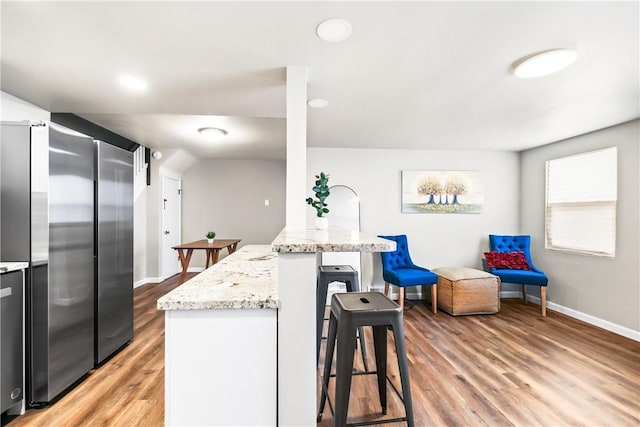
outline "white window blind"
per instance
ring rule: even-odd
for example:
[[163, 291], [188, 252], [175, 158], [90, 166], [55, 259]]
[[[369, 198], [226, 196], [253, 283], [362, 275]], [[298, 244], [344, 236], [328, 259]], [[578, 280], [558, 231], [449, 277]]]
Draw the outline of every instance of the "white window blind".
[[555, 249], [615, 257], [617, 185], [617, 147], [605, 149], [547, 161], [546, 166], [547, 197], [546, 202], [546, 248]]

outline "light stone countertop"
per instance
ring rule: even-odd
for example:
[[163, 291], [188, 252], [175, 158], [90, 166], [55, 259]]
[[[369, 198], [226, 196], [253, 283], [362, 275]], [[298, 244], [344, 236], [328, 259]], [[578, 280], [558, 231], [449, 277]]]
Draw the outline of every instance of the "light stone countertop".
[[29, 266], [28, 262], [0, 262], [0, 273], [7, 273], [13, 271], [25, 269]]
[[305, 230], [289, 230], [285, 228], [276, 238], [272, 243], [272, 247], [275, 252], [297, 252], [301, 253], [318, 252], [386, 252], [396, 250], [396, 242], [363, 233], [339, 228], [330, 228], [326, 230], [307, 229]]
[[305, 230], [283, 230], [270, 245], [247, 245], [181, 285], [158, 300], [157, 305], [158, 310], [200, 310], [223, 309], [278, 309], [278, 278], [277, 274], [278, 252], [297, 253], [330, 252], [382, 252], [395, 250], [396, 246], [395, 242], [362, 233], [336, 228], [326, 230], [309, 229]]
[[199, 310], [222, 309], [278, 309], [277, 278], [277, 254], [272, 251], [270, 245], [246, 245], [206, 270], [187, 281], [158, 300], [157, 305], [158, 310]]

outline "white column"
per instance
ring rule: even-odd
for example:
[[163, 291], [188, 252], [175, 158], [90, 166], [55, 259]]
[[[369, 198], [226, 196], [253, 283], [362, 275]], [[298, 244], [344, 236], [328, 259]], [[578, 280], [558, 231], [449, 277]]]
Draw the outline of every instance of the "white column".
[[315, 323], [316, 277], [316, 253], [291, 253], [279, 252], [278, 257], [279, 308], [278, 315], [278, 412], [279, 426], [316, 426], [316, 340]]
[[306, 140], [307, 130], [306, 119], [307, 111], [306, 107], [307, 95], [307, 68], [302, 66], [289, 66], [286, 75], [287, 85], [286, 108], [286, 228], [301, 229], [306, 228], [306, 212], [305, 208], [306, 190], [306, 150], [307, 144]]

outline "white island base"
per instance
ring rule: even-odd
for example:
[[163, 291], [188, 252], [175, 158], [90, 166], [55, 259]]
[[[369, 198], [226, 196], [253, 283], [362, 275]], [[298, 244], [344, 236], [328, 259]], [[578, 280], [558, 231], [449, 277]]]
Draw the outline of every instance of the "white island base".
[[275, 426], [277, 413], [276, 360], [277, 309], [227, 309], [223, 310], [167, 310], [165, 317], [165, 379], [165, 426]]

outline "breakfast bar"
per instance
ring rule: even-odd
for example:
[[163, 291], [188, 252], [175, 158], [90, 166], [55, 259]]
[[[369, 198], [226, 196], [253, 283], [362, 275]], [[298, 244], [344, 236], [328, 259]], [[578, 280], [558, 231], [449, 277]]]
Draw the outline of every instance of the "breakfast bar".
[[285, 230], [269, 245], [247, 245], [193, 278], [158, 300], [158, 309], [165, 311], [165, 425], [290, 426], [310, 426], [316, 423], [315, 289], [318, 260], [320, 252], [375, 252], [395, 250], [394, 242], [361, 233], [338, 229], [320, 230]]

